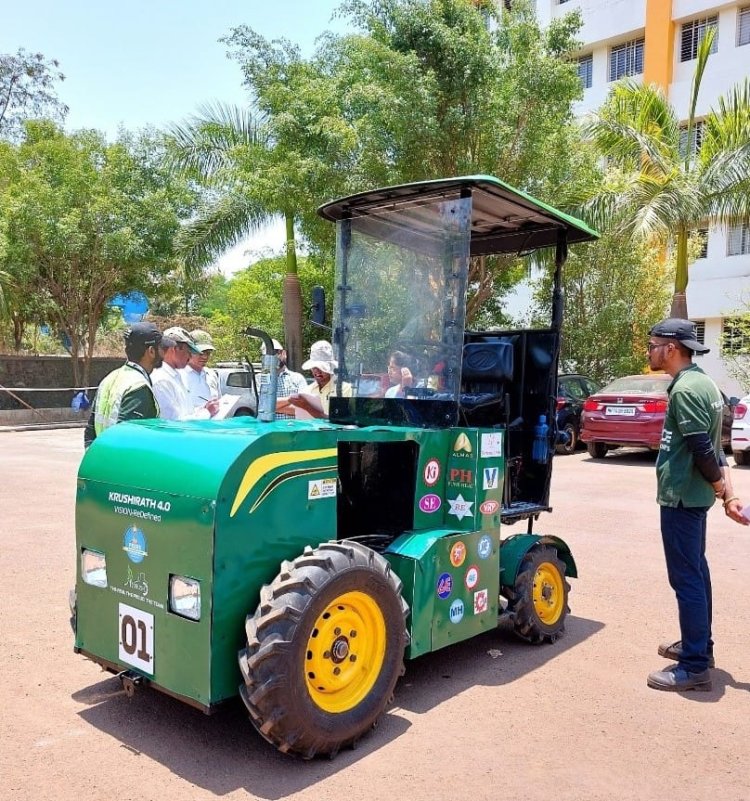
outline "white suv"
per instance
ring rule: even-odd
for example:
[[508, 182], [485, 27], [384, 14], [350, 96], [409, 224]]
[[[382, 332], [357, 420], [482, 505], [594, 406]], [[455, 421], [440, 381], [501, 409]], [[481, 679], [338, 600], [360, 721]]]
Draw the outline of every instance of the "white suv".
[[735, 464], [739, 466], [750, 465], [750, 394], [741, 399], [734, 409], [734, 418], [731, 433], [731, 446]]

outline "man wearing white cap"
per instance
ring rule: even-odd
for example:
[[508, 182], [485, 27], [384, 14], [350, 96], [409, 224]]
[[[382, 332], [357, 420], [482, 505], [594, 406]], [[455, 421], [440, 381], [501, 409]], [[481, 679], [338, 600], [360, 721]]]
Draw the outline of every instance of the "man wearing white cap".
[[[314, 380], [305, 391], [290, 397], [289, 402], [294, 406], [302, 409], [313, 417], [318, 418], [328, 417], [330, 400], [331, 395], [336, 393], [335, 383], [332, 379], [335, 370], [338, 366], [338, 362], [334, 359], [332, 346], [328, 341], [323, 340], [315, 342], [311, 347], [310, 358], [302, 366], [302, 370], [311, 370]], [[352, 385], [343, 381], [341, 389], [341, 397], [352, 397]]]
[[191, 404], [196, 412], [203, 407], [207, 401], [216, 400], [220, 397], [219, 377], [213, 369], [207, 367], [208, 362], [215, 349], [210, 334], [199, 329], [189, 332], [199, 353], [190, 353], [187, 366], [181, 371]]
[[170, 420], [201, 419], [208, 418], [214, 415], [219, 408], [218, 400], [210, 400], [200, 409], [196, 411], [192, 405], [180, 373], [187, 364], [191, 353], [198, 353], [197, 346], [188, 332], [182, 327], [172, 327], [163, 332], [162, 343], [164, 352], [163, 365], [152, 373], [153, 391], [159, 405], [159, 417]]
[[[287, 364], [287, 354], [285, 349], [278, 340], [273, 338], [272, 342], [278, 361], [277, 399], [275, 419], [279, 420], [296, 418], [294, 407], [289, 401], [289, 396], [307, 391], [307, 382], [302, 374], [289, 370]], [[265, 356], [265, 344], [261, 348]]]

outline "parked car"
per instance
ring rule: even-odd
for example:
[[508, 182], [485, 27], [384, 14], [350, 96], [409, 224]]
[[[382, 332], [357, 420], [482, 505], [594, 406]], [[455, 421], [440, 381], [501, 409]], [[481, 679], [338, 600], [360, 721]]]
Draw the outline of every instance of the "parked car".
[[[666, 372], [620, 377], [584, 401], [581, 419], [581, 440], [586, 443], [589, 455], [593, 458], [603, 458], [609, 449], [624, 446], [645, 447], [658, 450], [667, 406], [667, 389], [672, 379]], [[723, 392], [724, 405], [722, 423], [722, 446], [726, 451], [730, 447], [735, 398], [729, 399]]]
[[556, 417], [558, 433], [561, 441], [556, 446], [557, 453], [564, 454], [570, 454], [574, 452], [579, 444], [581, 416], [584, 402], [588, 397], [597, 391], [597, 385], [588, 377], [577, 374], [562, 374], [558, 376], [557, 411]]
[[731, 430], [731, 448], [736, 466], [745, 466], [750, 465], [750, 395], [742, 398], [734, 407], [734, 418]]
[[224, 416], [228, 417], [251, 416], [257, 416], [257, 398], [254, 380], [257, 381], [257, 376], [260, 366], [239, 362], [219, 362], [212, 368], [218, 373], [220, 396], [237, 396], [237, 401], [229, 407], [227, 412]]

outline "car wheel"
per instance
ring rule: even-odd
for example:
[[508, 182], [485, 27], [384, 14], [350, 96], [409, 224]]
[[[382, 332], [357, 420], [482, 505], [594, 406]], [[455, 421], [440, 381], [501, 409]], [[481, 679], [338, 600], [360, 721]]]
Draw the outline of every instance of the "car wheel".
[[577, 447], [578, 441], [578, 434], [576, 428], [572, 423], [569, 423], [564, 426], [562, 430], [567, 436], [567, 441], [556, 445], [556, 453], [566, 455], [574, 453]]
[[247, 408], [239, 408], [234, 413], [233, 417], [244, 417], [246, 416], [255, 417], [255, 415], [251, 409]]
[[606, 455], [608, 448], [607, 443], [597, 442], [589, 442], [587, 445], [587, 451], [590, 457], [594, 459], [603, 459]]
[[746, 466], [750, 463], [750, 459], [747, 451], [734, 451], [733, 455], [736, 466]]

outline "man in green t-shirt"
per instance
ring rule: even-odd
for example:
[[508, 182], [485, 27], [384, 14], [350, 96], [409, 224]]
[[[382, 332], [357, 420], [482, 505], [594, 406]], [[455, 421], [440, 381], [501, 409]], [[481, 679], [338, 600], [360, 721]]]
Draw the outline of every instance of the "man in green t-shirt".
[[707, 512], [717, 498], [722, 501], [726, 515], [747, 526], [749, 522], [742, 514], [742, 504], [732, 491], [731, 478], [721, 444], [722, 395], [716, 385], [692, 360], [693, 353], [707, 353], [710, 349], [698, 342], [695, 324], [687, 320], [672, 318], [657, 323], [651, 330], [648, 348], [649, 367], [653, 370], [663, 370], [673, 378], [667, 390], [669, 397], [656, 467], [657, 479], [657, 502], [660, 506], [662, 536], [669, 582], [676, 594], [681, 635], [680, 641], [659, 645], [659, 655], [675, 660], [676, 664], [648, 675], [648, 686], [662, 690], [710, 690], [712, 685], [709, 669], [714, 666], [713, 645], [711, 630], [712, 600], [710, 573], [705, 555]]

